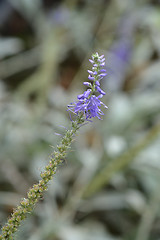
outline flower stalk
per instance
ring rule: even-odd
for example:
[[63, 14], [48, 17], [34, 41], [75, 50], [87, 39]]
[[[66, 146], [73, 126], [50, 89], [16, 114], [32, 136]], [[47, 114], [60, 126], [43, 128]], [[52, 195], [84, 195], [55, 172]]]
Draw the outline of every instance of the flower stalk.
[[61, 164], [67, 153], [67, 149], [69, 149], [74, 136], [84, 121], [83, 117], [79, 116], [76, 120], [77, 121], [72, 121], [72, 126], [71, 130], [66, 130], [64, 137], [62, 138], [61, 143], [57, 146], [57, 150], [53, 152], [52, 156], [48, 165], [46, 166], [44, 171], [40, 174], [41, 178], [41, 179], [38, 184], [34, 184], [32, 188], [28, 191], [27, 196], [27, 198], [22, 199], [19, 205], [13, 212], [10, 218], [5, 226], [3, 226], [2, 231], [2, 235], [0, 235], [0, 240], [5, 240], [5, 239], [9, 240], [13, 239], [13, 235], [17, 230], [17, 229], [20, 225], [22, 220], [24, 220], [27, 216], [27, 214], [32, 212], [34, 208], [36, 203], [42, 198], [44, 193], [48, 188], [48, 184], [49, 182], [53, 177], [56, 172], [58, 166]]
[[[93, 64], [92, 71], [88, 70], [89, 74], [90, 74], [88, 78], [93, 82], [84, 82], [84, 85], [86, 85], [90, 88], [82, 94], [77, 96], [78, 101], [68, 106], [68, 110], [74, 113], [76, 117], [74, 121], [72, 119], [71, 128], [70, 130], [67, 129], [60, 143], [57, 147], [56, 151], [54, 151], [51, 157], [48, 165], [46, 166], [44, 171], [40, 174], [41, 178], [37, 184], [34, 184], [32, 188], [30, 188], [27, 194], [27, 197], [21, 200], [19, 206], [15, 208], [11, 216], [6, 224], [2, 228], [2, 233], [0, 236], [0, 240], [13, 240], [13, 235], [17, 230], [21, 223], [27, 216], [28, 214], [32, 212], [37, 202], [43, 197], [44, 193], [48, 188], [49, 181], [51, 180], [56, 172], [58, 166], [62, 163], [66, 156], [68, 150], [78, 129], [85, 123], [85, 121], [90, 119], [93, 117], [97, 117], [101, 120], [100, 115], [104, 115], [103, 114], [99, 107], [102, 105], [107, 108], [99, 99], [106, 93], [100, 88], [100, 81], [106, 74], [104, 69], [102, 69], [105, 60], [104, 56], [99, 56], [98, 53], [92, 55], [92, 59], [89, 61]], [[96, 94], [100, 94], [97, 96]]]

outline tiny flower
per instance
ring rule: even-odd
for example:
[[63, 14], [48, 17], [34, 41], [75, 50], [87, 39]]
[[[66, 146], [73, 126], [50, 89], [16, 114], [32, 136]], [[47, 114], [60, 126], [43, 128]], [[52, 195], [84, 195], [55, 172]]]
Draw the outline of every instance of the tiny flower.
[[87, 70], [90, 75], [94, 74], [93, 73], [93, 71], [89, 70]]
[[89, 60], [93, 65], [94, 61], [93, 60], [89, 59]]
[[89, 87], [93, 86], [90, 84], [92, 83], [87, 82], [83, 82], [83, 84]]
[[88, 77], [89, 80], [94, 80], [94, 76], [93, 78], [90, 74]]
[[100, 72], [106, 72], [106, 69], [101, 69]]
[[103, 59], [101, 58], [105, 59], [104, 56], [105, 55], [101, 55], [100, 57], [99, 55], [99, 59]]
[[77, 100], [78, 99], [84, 98], [84, 94], [81, 94], [77, 96]]
[[107, 75], [107, 73], [102, 73], [98, 75], [101, 77], [103, 77]]
[[99, 65], [101, 66], [105, 66], [105, 62], [103, 62]]
[[98, 86], [100, 86], [100, 85], [99, 81], [97, 81], [94, 83]]
[[88, 89], [88, 90], [84, 92], [83, 96], [85, 97], [83, 98], [88, 98], [89, 94], [91, 93], [91, 89]]
[[98, 86], [96, 86], [97, 91], [101, 94], [103, 95], [107, 94]]

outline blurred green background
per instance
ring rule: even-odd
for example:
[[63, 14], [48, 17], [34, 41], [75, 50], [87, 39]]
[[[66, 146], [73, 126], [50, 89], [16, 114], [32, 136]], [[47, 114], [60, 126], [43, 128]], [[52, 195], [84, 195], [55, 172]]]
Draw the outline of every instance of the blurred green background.
[[54, 133], [63, 134], [65, 129], [70, 127], [70, 121], [66, 108], [69, 103], [75, 100], [77, 95], [84, 91], [83, 81], [87, 80], [88, 74], [86, 70], [92, 68], [88, 60], [95, 51], [105, 55], [108, 75], [102, 82], [103, 88], [107, 94], [102, 101], [109, 107], [102, 121], [94, 119], [93, 123], [84, 126], [76, 137], [70, 152], [51, 183], [47, 192], [34, 211], [21, 226], [15, 237], [16, 240], [134, 240], [160, 240], [160, 117], [160, 0], [154, 0], [57, 0], [0, 0], [0, 7], [0, 226], [6, 222], [13, 209], [26, 194], [28, 188], [39, 180], [39, 175], [47, 163], [52, 150], [61, 138]]

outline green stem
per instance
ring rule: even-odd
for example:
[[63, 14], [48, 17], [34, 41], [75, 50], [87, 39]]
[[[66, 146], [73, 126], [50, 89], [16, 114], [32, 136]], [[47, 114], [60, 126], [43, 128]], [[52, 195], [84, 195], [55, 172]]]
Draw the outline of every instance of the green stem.
[[57, 147], [57, 151], [54, 151], [48, 165], [46, 166], [44, 171], [40, 174], [41, 178], [41, 180], [37, 183], [39, 184], [34, 184], [32, 188], [28, 191], [27, 196], [27, 198], [22, 199], [19, 205], [13, 212], [7, 223], [2, 227], [2, 233], [0, 236], [0, 240], [5, 240], [5, 239], [9, 240], [13, 239], [13, 235], [17, 230], [21, 223], [27, 216], [27, 214], [32, 212], [34, 208], [36, 203], [41, 199], [44, 193], [48, 188], [48, 184], [49, 182], [53, 177], [56, 172], [57, 166], [61, 164], [67, 153], [67, 149], [69, 149], [74, 136], [76, 132], [84, 122], [84, 120], [82, 116], [78, 116], [76, 120], [72, 122], [72, 126], [71, 130], [66, 130], [66, 132], [60, 143]]

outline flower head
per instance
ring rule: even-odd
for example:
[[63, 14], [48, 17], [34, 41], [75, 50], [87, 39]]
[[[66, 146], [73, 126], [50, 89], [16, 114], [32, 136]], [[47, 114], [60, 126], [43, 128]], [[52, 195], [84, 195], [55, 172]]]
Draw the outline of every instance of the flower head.
[[89, 75], [88, 78], [91, 81], [82, 83], [88, 87], [88, 88], [84, 93], [77, 96], [78, 101], [72, 103], [68, 106], [68, 110], [78, 115], [79, 114], [83, 114], [86, 120], [91, 118], [93, 117], [97, 117], [101, 120], [101, 115], [104, 115], [100, 108], [102, 104], [105, 108], [108, 108], [104, 103], [100, 101], [100, 97], [101, 98], [106, 94], [100, 87], [100, 82], [107, 74], [105, 69], [104, 68], [105, 64], [105, 60], [104, 55], [99, 56], [99, 55], [100, 54], [96, 53], [92, 55], [92, 59], [88, 60], [93, 64], [92, 69], [93, 70], [88, 70]]

